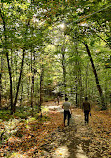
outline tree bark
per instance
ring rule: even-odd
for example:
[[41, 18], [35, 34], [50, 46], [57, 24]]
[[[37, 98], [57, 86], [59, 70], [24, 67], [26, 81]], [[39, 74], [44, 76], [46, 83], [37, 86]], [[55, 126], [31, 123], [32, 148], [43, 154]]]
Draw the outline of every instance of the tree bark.
[[79, 102], [80, 108], [83, 101], [82, 97], [83, 95], [83, 91], [82, 82], [81, 69], [79, 67], [79, 73], [78, 71], [79, 75], [79, 78], [78, 79], [80, 90], [79, 89], [80, 93], [79, 91], [80, 96], [79, 98]]
[[4, 36], [5, 43], [4, 47], [4, 51], [6, 55], [8, 65], [8, 69], [10, 80], [10, 98], [11, 110], [11, 114], [13, 114], [13, 109], [14, 111], [13, 106], [13, 97], [12, 84], [12, 74], [10, 65], [9, 60], [9, 56], [7, 48], [7, 39], [6, 30], [6, 26], [5, 17], [0, 8], [0, 14], [3, 22]]
[[[19, 80], [17, 86], [17, 90], [14, 102], [14, 106], [13, 104], [14, 108], [14, 114], [16, 110], [16, 105], [19, 91], [21, 81], [23, 69], [24, 62], [25, 52], [25, 44], [27, 43], [24, 43], [23, 53], [22, 58], [21, 66]], [[28, 22], [26, 25], [26, 34], [27, 34], [29, 23], [30, 25], [30, 18]], [[26, 39], [26, 35], [25, 38], [25, 42], [27, 42]]]
[[7, 61], [8, 65], [8, 69], [10, 78], [10, 97], [11, 103], [10, 101], [11, 105], [11, 114], [15, 113], [14, 112], [13, 98], [13, 94], [12, 83], [12, 76], [11, 69], [10, 65], [9, 60], [8, 52], [6, 52]]
[[66, 90], [66, 71], [65, 58], [64, 49], [63, 47], [62, 54], [62, 62], [63, 76], [63, 82], [65, 94], [65, 97], [67, 97]]
[[33, 110], [33, 76], [32, 63], [32, 50], [31, 53], [31, 72], [32, 76], [31, 89], [31, 107]]
[[93, 70], [95, 77], [97, 88], [99, 92], [101, 100], [102, 105], [102, 109], [100, 110], [105, 110], [106, 108], [105, 101], [104, 103], [104, 98], [101, 86], [100, 86], [98, 77], [97, 72], [95, 68], [95, 66], [90, 52], [88, 45], [85, 43], [84, 44], [85, 46], [89, 57], [90, 59], [90, 60]]
[[24, 62], [25, 50], [23, 48], [23, 54], [21, 66], [20, 74], [18, 83], [17, 90], [14, 103], [14, 112], [15, 114], [17, 100], [18, 96], [19, 89], [22, 75], [23, 67]]
[[43, 102], [43, 85], [44, 71], [44, 65], [42, 64], [41, 68], [40, 81], [40, 98], [39, 111], [41, 111], [41, 106]]
[[3, 59], [1, 55], [1, 66], [0, 79], [0, 110], [2, 107], [2, 77], [3, 65]]
[[21, 86], [21, 91], [20, 102], [20, 106], [22, 106], [23, 98], [23, 82]]
[[[76, 91], [76, 107], [78, 107], [78, 69], [79, 63], [77, 59], [77, 57], [75, 62], [76, 70], [76, 77], [75, 81]], [[77, 43], [78, 42], [75, 42], [76, 56], [78, 57]]]
[[1, 98], [2, 94], [2, 72], [0, 72], [0, 110], [2, 106], [1, 102], [2, 96]]
[[89, 68], [88, 70], [89, 64], [88, 62], [86, 70], [86, 92], [85, 93], [87, 97], [88, 85], [88, 74]]

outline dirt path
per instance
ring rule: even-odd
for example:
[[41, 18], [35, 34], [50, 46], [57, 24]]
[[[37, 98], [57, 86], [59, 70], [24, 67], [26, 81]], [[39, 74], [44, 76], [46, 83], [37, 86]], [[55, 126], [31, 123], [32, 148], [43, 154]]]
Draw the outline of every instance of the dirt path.
[[17, 132], [13, 135], [3, 144], [2, 143], [2, 148], [0, 150], [0, 157], [2, 157], [6, 158], [10, 156], [10, 158], [111, 158], [111, 113], [107, 111], [92, 111], [92, 116], [91, 116], [89, 121], [89, 125], [85, 125], [84, 122], [84, 117], [83, 113], [81, 109], [74, 108], [70, 122], [70, 126], [63, 127], [63, 116], [62, 101], [59, 106], [55, 104], [53, 103], [55, 102], [45, 102], [43, 106], [43, 110], [42, 112], [45, 119], [46, 116], [47, 120], [46, 121], [36, 120], [34, 122], [34, 120], [26, 122], [26, 121], [18, 124], [19, 128]]
[[[52, 132], [50, 136], [46, 137], [46, 142], [41, 147], [42, 152], [41, 156], [45, 158], [47, 157], [51, 158], [111, 158], [110, 151], [110, 140], [106, 144], [106, 141], [102, 140], [101, 136], [99, 141], [98, 137], [95, 134], [93, 130], [92, 131], [92, 126], [90, 125], [92, 122], [91, 117], [90, 120], [89, 125], [85, 125], [84, 122], [84, 117], [81, 111], [81, 109], [79, 113], [78, 109], [74, 109], [73, 112], [69, 128], [68, 126], [63, 128], [59, 127], [53, 132]], [[60, 111], [62, 115], [63, 112], [61, 108], [61, 106], [50, 106], [49, 108], [52, 112], [52, 110], [56, 111]]]
[[67, 158], [87, 158], [87, 156], [89, 149], [89, 142], [91, 141], [90, 138], [91, 133], [90, 133], [88, 128], [85, 126], [84, 125], [80, 115], [76, 115], [72, 114], [71, 122], [69, 128], [68, 126], [62, 129], [63, 128], [59, 128], [50, 135], [52, 136], [49, 136], [49, 139], [47, 138], [48, 141], [42, 146], [43, 153], [44, 153], [43, 155], [47, 157], [47, 156], [49, 157], [58, 158], [62, 157]]

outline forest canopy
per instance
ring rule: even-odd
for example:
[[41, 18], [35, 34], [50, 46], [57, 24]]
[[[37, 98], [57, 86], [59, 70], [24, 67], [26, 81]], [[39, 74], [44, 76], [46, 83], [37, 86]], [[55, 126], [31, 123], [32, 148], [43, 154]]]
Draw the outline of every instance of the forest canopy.
[[81, 104], [87, 95], [91, 101], [98, 105], [100, 109], [110, 108], [111, 102], [111, 29], [111, 16], [110, 12], [111, 8], [111, 4], [110, 0], [88, 0], [90, 1], [82, 0], [55, 0], [57, 1], [49, 0], [9, 0], [1, 0], [0, 7], [0, 80], [0, 108], [6, 107], [10, 109], [12, 114], [16, 112], [16, 106], [23, 106], [26, 102], [33, 110], [33, 106], [37, 105], [40, 111], [43, 102], [53, 99], [58, 95], [63, 97], [68, 95], [72, 104], [81, 107]]

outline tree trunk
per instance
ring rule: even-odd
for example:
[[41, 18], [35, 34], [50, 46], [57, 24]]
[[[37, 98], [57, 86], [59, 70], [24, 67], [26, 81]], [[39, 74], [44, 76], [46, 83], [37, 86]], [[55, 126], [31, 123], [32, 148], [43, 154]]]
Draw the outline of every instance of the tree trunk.
[[[78, 69], [79, 63], [77, 59], [77, 57], [75, 62], [76, 72], [76, 77], [75, 81], [76, 91], [76, 107], [78, 107]], [[76, 56], [78, 57], [77, 43], [75, 42]]]
[[36, 100], [36, 96], [35, 93], [36, 95], [35, 90], [35, 85], [34, 87], [35, 82], [35, 78], [34, 77], [36, 73], [36, 71], [35, 66], [36, 68], [35, 63], [36, 63], [35, 58], [35, 50], [33, 54], [34, 54], [34, 64], [33, 68], [34, 66], [33, 71], [33, 80], [32, 78], [33, 82], [33, 89], [34, 101], [35, 104]]
[[44, 71], [44, 66], [42, 64], [41, 69], [40, 82], [40, 98], [39, 111], [41, 111], [41, 106], [43, 102], [43, 85]]
[[22, 59], [21, 66], [19, 79], [17, 87], [17, 90], [14, 102], [14, 106], [13, 104], [14, 108], [14, 112], [15, 114], [17, 100], [19, 91], [19, 89], [21, 81], [23, 69], [24, 62], [25, 52], [25, 45], [27, 41], [26, 40], [26, 36], [28, 29], [28, 27], [30, 23], [30, 19], [29, 18], [27, 25], [26, 23], [26, 28], [25, 41], [23, 50], [23, 54]]
[[20, 106], [22, 106], [23, 98], [23, 82], [21, 86], [21, 91], [20, 102]]
[[33, 59], [33, 54], [31, 50], [31, 71], [32, 77], [31, 90], [31, 102], [32, 114], [33, 117], [33, 109], [34, 95], [34, 78], [33, 65], [33, 61], [32, 57]]
[[20, 74], [18, 83], [17, 88], [17, 90], [14, 103], [14, 112], [15, 114], [17, 100], [18, 96], [19, 89], [22, 75], [23, 67], [24, 62], [25, 50], [23, 50], [23, 54], [21, 66]]
[[66, 90], [66, 72], [65, 59], [64, 49], [63, 47], [62, 54], [62, 63], [63, 75], [63, 82], [65, 94], [65, 97], [67, 97]]
[[32, 50], [31, 53], [31, 72], [32, 76], [31, 89], [31, 107], [33, 110], [33, 72], [32, 68], [33, 70], [32, 65]]
[[12, 77], [11, 68], [9, 63], [9, 59], [8, 52], [6, 52], [7, 61], [8, 65], [8, 69], [10, 78], [10, 98], [11, 110], [11, 114], [15, 113], [14, 112], [13, 98], [13, 94], [12, 83]]
[[1, 8], [0, 10], [0, 14], [3, 22], [4, 36], [5, 43], [4, 47], [4, 51], [6, 54], [7, 61], [8, 65], [8, 69], [10, 80], [10, 98], [11, 110], [11, 114], [13, 114], [13, 109], [14, 111], [13, 106], [13, 98], [12, 85], [12, 76], [11, 69], [9, 61], [9, 57], [7, 47], [7, 40], [6, 29], [6, 25], [5, 20], [4, 13], [1, 12]]
[[78, 81], [79, 83], [79, 92], [80, 90], [79, 94], [80, 94], [79, 100], [79, 104], [80, 108], [83, 101], [82, 97], [83, 95], [83, 91], [82, 82], [81, 69], [79, 67], [79, 73], [78, 71], [79, 75]]
[[2, 102], [1, 104], [2, 100], [2, 77], [3, 65], [3, 59], [1, 55], [1, 66], [0, 79], [0, 110], [2, 107]]
[[103, 93], [100, 85], [99, 82], [98, 76], [96, 71], [92, 57], [88, 46], [85, 42], [84, 44], [85, 46], [88, 54], [90, 58], [91, 63], [95, 77], [97, 88], [99, 92], [101, 100], [102, 105], [102, 109], [100, 110], [105, 110], [106, 109], [106, 105], [105, 105]]
[[0, 72], [0, 110], [2, 106], [1, 102], [2, 96], [2, 72]]
[[88, 85], [88, 74], [89, 68], [88, 70], [89, 64], [88, 62], [86, 70], [86, 90], [85, 94], [87, 97]]

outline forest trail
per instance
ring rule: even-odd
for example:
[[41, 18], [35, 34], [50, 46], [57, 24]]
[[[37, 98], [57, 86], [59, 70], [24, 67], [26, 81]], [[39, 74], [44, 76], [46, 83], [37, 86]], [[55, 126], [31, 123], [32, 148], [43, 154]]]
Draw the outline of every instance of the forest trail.
[[[88, 152], [89, 141], [90, 141], [89, 139], [85, 140], [80, 140], [81, 133], [82, 135], [84, 130], [85, 133], [87, 130], [86, 125], [85, 127], [82, 119], [80, 119], [81, 115], [76, 114], [73, 112], [70, 122], [70, 126], [67, 126], [63, 128], [59, 128], [57, 129], [52, 133], [50, 134], [52, 135], [51, 137], [52, 139], [50, 144], [48, 141], [42, 147], [43, 152], [44, 150], [44, 155], [45, 157], [62, 158], [62, 157], [67, 158], [89, 158], [86, 156], [87, 150]], [[52, 110], [60, 112], [62, 115], [63, 113], [63, 109], [62, 111], [61, 105], [57, 106], [49, 106], [50, 111]], [[81, 123], [81, 128], [80, 126]], [[76, 123], [75, 121], [76, 119]]]
[[[98, 138], [98, 131], [95, 132], [93, 128], [93, 122], [92, 115], [90, 118], [89, 125], [85, 125], [84, 122], [84, 116], [81, 110], [75, 108], [73, 111], [72, 116], [70, 122], [70, 126], [67, 126], [63, 128], [59, 127], [48, 137], [53, 139], [49, 140], [47, 138], [47, 142], [42, 146], [43, 157], [62, 158], [110, 158], [111, 156], [110, 150], [111, 148], [111, 143], [110, 139], [105, 138], [105, 136], [104, 135], [102, 139], [101, 133]], [[54, 111], [59, 112], [63, 115], [63, 111], [61, 107], [62, 105], [62, 103], [61, 102], [59, 106], [51, 105], [51, 104], [47, 106], [50, 110], [50, 112], [54, 110]], [[99, 127], [100, 129], [101, 131], [101, 127]]]
[[85, 125], [84, 122], [84, 116], [82, 110], [78, 108], [74, 108], [72, 112], [72, 116], [70, 122], [70, 126], [63, 127], [63, 115], [62, 102], [60, 102], [60, 105], [55, 104], [54, 101], [50, 102], [50, 101], [44, 103], [42, 113], [43, 111], [43, 118], [47, 117], [47, 120], [43, 121], [32, 119], [32, 121], [25, 120], [17, 125], [17, 130], [1, 147], [0, 152], [0, 156], [4, 158], [7, 158], [7, 156], [10, 158], [111, 158], [111, 113], [107, 111], [93, 111], [91, 112], [92, 114], [89, 120], [89, 125]]

